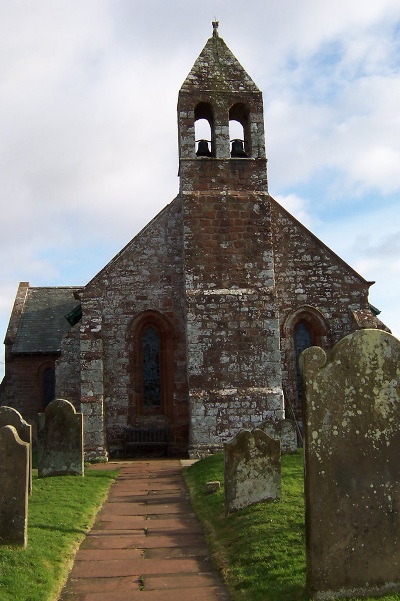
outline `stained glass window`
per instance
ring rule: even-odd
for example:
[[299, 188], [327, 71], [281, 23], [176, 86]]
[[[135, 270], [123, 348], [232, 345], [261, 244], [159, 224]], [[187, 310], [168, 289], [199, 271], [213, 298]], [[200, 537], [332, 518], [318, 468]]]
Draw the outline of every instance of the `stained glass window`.
[[297, 382], [298, 398], [301, 399], [302, 397], [301, 380], [301, 376], [299, 364], [299, 357], [301, 353], [306, 349], [312, 346], [312, 335], [305, 322], [301, 321], [295, 328], [294, 336], [296, 359]]
[[150, 326], [143, 332], [141, 340], [142, 364], [143, 392], [143, 406], [150, 408], [161, 407], [160, 365], [160, 339], [156, 331]]

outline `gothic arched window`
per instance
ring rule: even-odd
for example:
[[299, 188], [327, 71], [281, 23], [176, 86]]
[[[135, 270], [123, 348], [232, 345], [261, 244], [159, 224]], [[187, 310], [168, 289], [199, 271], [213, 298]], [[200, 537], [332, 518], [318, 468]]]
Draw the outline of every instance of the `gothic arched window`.
[[172, 403], [174, 372], [173, 330], [169, 321], [159, 312], [151, 310], [141, 313], [132, 323], [128, 332], [128, 336], [130, 351], [130, 366], [131, 382], [129, 394], [129, 419], [133, 420], [135, 415], [168, 415], [172, 410]]
[[297, 388], [298, 394], [298, 399], [302, 399], [301, 374], [299, 364], [299, 359], [300, 355], [305, 349], [309, 348], [313, 344], [311, 331], [305, 321], [301, 321], [295, 326], [294, 333], [294, 342], [296, 361]]
[[160, 368], [160, 338], [153, 326], [148, 326], [143, 332], [141, 338], [141, 358], [142, 364], [141, 368], [143, 399], [143, 406], [154, 408], [161, 406], [161, 391]]

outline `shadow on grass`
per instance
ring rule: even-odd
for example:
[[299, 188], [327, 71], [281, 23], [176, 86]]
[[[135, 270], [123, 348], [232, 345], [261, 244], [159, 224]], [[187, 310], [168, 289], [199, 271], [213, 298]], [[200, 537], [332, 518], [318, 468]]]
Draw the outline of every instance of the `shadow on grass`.
[[40, 524], [30, 523], [29, 526], [31, 530], [35, 530], [58, 532], [66, 534], [86, 534], [87, 530], [83, 528], [68, 528], [60, 526], [51, 526], [44, 524]]

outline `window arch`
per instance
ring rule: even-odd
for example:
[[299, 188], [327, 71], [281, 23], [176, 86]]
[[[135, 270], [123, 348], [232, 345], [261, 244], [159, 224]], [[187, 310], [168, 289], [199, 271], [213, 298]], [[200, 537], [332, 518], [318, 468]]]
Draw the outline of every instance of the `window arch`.
[[306, 320], [302, 319], [295, 325], [293, 334], [294, 340], [294, 345], [296, 366], [297, 388], [297, 395], [300, 401], [302, 397], [301, 376], [299, 363], [299, 359], [302, 352], [313, 345], [313, 339], [312, 332]]
[[195, 108], [194, 114], [195, 118], [195, 134], [196, 156], [205, 157], [215, 157], [215, 143], [214, 120], [213, 111], [211, 106], [209, 103], [199, 102]]
[[130, 349], [129, 353], [130, 389], [129, 393], [130, 419], [138, 415], [164, 415], [169, 416], [172, 410], [173, 380], [173, 330], [169, 321], [160, 313], [156, 311], [146, 311], [138, 316], [132, 323], [129, 329], [128, 338]]
[[251, 155], [251, 144], [249, 120], [249, 112], [247, 106], [243, 103], [236, 103], [230, 108], [229, 115], [229, 133], [231, 144], [231, 157], [236, 158], [245, 158]]
[[311, 346], [320, 346], [326, 350], [330, 345], [330, 334], [326, 319], [320, 311], [312, 306], [304, 305], [289, 313], [282, 325], [282, 348], [284, 359], [284, 392], [287, 410], [291, 416], [295, 415], [296, 419], [301, 419], [302, 409], [302, 402], [301, 383], [299, 365], [299, 357], [302, 351]]
[[40, 412], [44, 411], [48, 404], [55, 399], [55, 369], [54, 364], [47, 362], [40, 366], [38, 373], [38, 383], [40, 395]]

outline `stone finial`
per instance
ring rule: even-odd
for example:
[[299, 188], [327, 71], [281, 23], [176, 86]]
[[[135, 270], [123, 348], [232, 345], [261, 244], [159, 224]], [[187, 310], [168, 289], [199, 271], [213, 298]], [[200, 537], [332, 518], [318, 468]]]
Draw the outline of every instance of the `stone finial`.
[[215, 19], [212, 23], [213, 29], [213, 37], [219, 37], [218, 29], [219, 25], [219, 22], [216, 20]]

